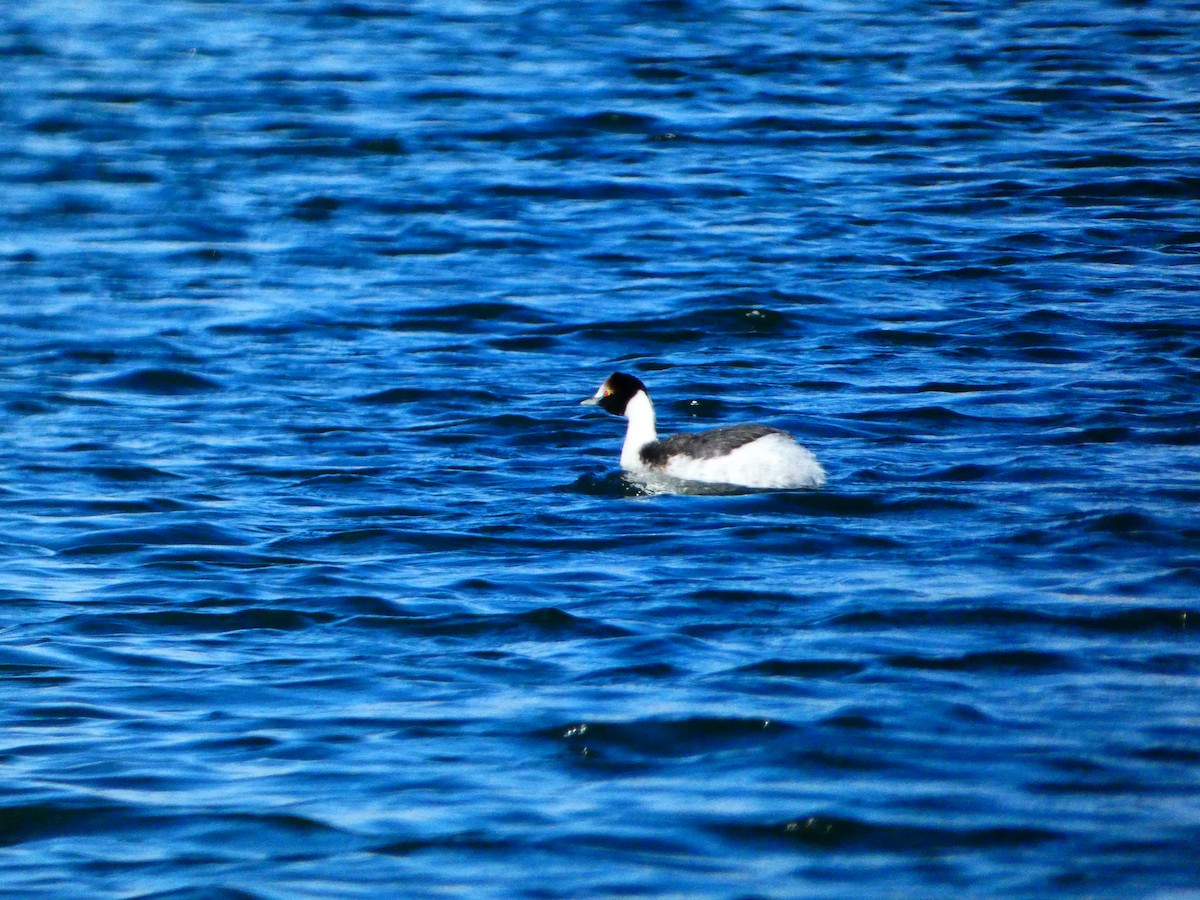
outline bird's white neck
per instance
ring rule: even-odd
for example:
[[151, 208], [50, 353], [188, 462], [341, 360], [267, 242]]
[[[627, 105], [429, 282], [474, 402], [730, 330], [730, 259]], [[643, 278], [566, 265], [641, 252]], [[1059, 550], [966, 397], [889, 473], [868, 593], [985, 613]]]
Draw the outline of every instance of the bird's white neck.
[[647, 444], [657, 440], [656, 423], [654, 407], [648, 395], [643, 391], [639, 391], [628, 401], [625, 411], [628, 424], [620, 460], [622, 468], [629, 470], [640, 469], [644, 467], [639, 454], [641, 449]]

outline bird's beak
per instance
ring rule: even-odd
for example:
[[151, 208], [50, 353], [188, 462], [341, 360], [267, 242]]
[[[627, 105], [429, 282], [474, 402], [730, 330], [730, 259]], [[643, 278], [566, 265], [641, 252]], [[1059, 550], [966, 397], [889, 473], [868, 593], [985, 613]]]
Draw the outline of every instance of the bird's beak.
[[590, 398], [580, 401], [580, 405], [591, 406], [598, 405], [600, 399], [594, 396]]

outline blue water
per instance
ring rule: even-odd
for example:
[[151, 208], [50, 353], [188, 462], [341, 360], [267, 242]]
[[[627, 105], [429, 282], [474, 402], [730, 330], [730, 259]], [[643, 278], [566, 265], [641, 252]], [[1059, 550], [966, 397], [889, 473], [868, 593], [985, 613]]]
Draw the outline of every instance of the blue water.
[[[1200, 888], [1200, 302], [1200, 5], [1162, 2], [501, 2], [32, 0], [6, 7], [0, 26], [0, 886], [18, 897], [659, 897], [1174, 896]], [[650, 385], [664, 432], [755, 420], [792, 430], [830, 471], [825, 490], [712, 496], [645, 495], [617, 472], [623, 423], [576, 405], [618, 367]]]

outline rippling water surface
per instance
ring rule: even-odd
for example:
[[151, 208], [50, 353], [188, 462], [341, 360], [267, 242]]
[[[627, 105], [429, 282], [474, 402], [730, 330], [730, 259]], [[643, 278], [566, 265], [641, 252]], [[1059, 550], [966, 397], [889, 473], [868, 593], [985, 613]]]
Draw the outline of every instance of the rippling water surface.
[[[13, 895], [157, 897], [596, 896], [1174, 896], [1200, 886], [1200, 603], [1200, 313], [1199, 6], [1181, 3], [786, 3], [78, 2], [33, 1], [8, 10], [0, 27], [0, 404], [0, 722], [0, 877]], [[824, 491], [646, 497], [616, 472], [622, 424], [577, 406], [616, 367], [649, 383], [666, 431], [757, 420], [791, 429], [829, 469]]]

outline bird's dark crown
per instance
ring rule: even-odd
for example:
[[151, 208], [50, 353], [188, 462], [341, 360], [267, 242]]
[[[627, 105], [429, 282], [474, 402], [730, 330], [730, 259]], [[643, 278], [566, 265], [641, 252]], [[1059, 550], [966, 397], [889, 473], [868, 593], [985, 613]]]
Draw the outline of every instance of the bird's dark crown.
[[637, 377], [621, 372], [614, 372], [605, 382], [601, 389], [602, 395], [598, 401], [598, 405], [607, 412], [617, 415], [624, 415], [629, 401], [640, 391], [646, 392], [645, 386]]

